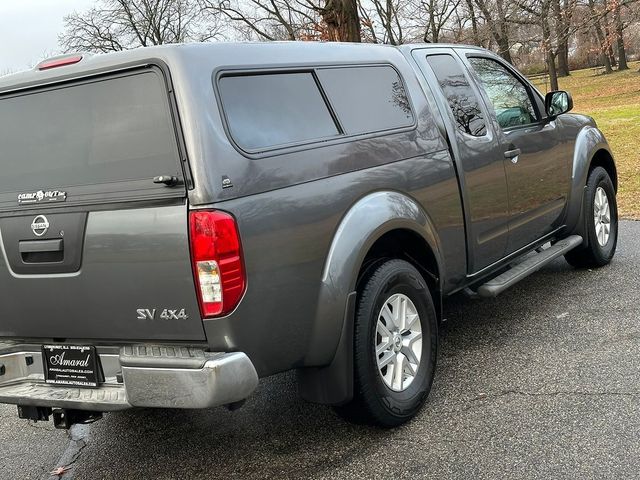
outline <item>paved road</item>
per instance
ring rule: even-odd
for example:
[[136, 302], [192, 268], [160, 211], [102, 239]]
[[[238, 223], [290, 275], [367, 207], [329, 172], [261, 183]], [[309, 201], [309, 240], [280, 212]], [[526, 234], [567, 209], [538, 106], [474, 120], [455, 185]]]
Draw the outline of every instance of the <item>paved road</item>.
[[598, 271], [574, 271], [561, 259], [494, 300], [471, 301], [458, 297], [447, 306], [437, 378], [425, 409], [415, 421], [392, 432], [352, 426], [336, 418], [330, 409], [304, 403], [296, 397], [292, 374], [267, 379], [244, 408], [233, 413], [220, 408], [209, 412], [137, 411], [109, 415], [93, 426], [74, 428], [71, 433], [53, 430], [49, 423], [33, 425], [16, 419], [13, 407], [0, 407], [0, 471], [3, 478], [48, 478], [47, 472], [60, 463], [74, 467], [65, 478], [203, 478], [214, 479], [288, 478], [338, 479], [363, 478], [527, 479], [532, 478], [640, 478], [640, 222], [623, 222], [618, 254], [611, 265]]

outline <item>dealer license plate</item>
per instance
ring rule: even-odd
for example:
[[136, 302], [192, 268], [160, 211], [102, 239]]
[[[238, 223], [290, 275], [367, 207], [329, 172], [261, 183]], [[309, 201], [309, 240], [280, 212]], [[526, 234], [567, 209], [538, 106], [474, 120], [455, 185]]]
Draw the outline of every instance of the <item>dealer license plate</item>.
[[80, 387], [98, 387], [98, 372], [95, 347], [89, 346], [57, 345], [43, 345], [43, 352], [45, 381], [51, 384], [77, 386]]

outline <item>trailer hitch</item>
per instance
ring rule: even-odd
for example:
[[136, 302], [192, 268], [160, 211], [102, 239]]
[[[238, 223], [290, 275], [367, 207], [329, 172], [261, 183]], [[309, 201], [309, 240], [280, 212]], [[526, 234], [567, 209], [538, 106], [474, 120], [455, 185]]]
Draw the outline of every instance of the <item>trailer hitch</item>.
[[18, 405], [18, 418], [32, 420], [35, 422], [42, 421], [49, 421], [49, 417], [53, 415], [53, 420], [55, 428], [69, 430], [73, 424], [90, 424], [102, 418], [102, 412], [98, 412], [70, 409], [53, 409], [49, 407], [39, 407]]

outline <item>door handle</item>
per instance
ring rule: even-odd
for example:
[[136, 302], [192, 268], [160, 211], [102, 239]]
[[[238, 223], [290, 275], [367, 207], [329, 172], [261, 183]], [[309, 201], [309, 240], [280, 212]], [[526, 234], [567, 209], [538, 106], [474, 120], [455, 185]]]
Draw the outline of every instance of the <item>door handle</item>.
[[54, 239], [52, 240], [45, 240], [23, 241], [19, 241], [19, 252], [22, 254], [35, 253], [58, 252], [63, 251], [63, 239]]
[[44, 240], [22, 241], [19, 242], [19, 251], [23, 264], [35, 264], [58, 263], [64, 261], [64, 246], [63, 239], [53, 239], [49, 240]]
[[515, 164], [516, 163], [518, 162], [518, 158], [522, 151], [518, 148], [504, 152], [504, 157], [511, 160], [511, 162]]

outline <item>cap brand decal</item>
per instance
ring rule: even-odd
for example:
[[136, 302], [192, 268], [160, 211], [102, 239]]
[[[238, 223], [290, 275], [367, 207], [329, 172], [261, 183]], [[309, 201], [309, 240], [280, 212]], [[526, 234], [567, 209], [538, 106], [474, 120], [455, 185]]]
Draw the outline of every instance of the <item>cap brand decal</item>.
[[48, 230], [50, 226], [48, 219], [43, 215], [39, 215], [35, 217], [31, 225], [32, 232], [39, 237], [44, 235]]
[[62, 202], [66, 201], [67, 196], [66, 192], [57, 190], [46, 191], [41, 190], [31, 193], [22, 193], [17, 196], [19, 206], [20, 205], [43, 203]]

